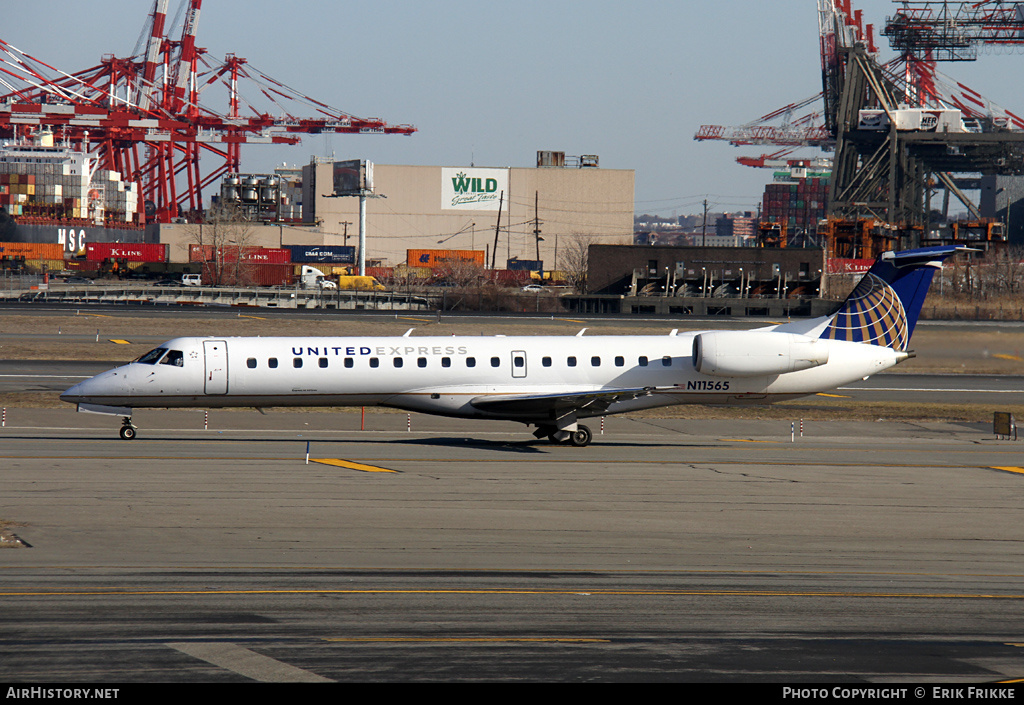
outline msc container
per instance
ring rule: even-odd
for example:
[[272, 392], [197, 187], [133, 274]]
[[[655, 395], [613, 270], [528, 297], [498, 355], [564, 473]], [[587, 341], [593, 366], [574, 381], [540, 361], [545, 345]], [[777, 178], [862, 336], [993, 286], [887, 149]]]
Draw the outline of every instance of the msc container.
[[151, 243], [119, 243], [85, 242], [86, 259], [90, 261], [102, 261], [107, 259], [118, 260], [125, 260], [129, 262], [168, 262], [168, 245]]
[[418, 249], [414, 250], [407, 250], [407, 267], [427, 267], [434, 268], [448, 265], [465, 263], [483, 267], [485, 262], [485, 252], [473, 250], [453, 250]]

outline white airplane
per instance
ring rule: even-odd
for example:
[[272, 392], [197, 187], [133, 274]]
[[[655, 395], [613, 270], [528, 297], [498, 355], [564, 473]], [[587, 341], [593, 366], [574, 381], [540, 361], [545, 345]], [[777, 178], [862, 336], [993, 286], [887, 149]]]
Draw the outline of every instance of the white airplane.
[[401, 337], [188, 337], [172, 339], [130, 363], [81, 382], [61, 394], [61, 400], [78, 405], [78, 410], [123, 416], [122, 439], [135, 439], [137, 429], [130, 420], [134, 408], [322, 406], [380, 406], [459, 418], [515, 420], [536, 428], [534, 436], [586, 447], [593, 434], [579, 419], [680, 404], [759, 405], [816, 394], [879, 373], [914, 355], [907, 348], [933, 274], [960, 247], [946, 246], [882, 254], [834, 315], [747, 331], [677, 332], [662, 336], [584, 336], [585, 328], [575, 336], [411, 337], [411, 330]]

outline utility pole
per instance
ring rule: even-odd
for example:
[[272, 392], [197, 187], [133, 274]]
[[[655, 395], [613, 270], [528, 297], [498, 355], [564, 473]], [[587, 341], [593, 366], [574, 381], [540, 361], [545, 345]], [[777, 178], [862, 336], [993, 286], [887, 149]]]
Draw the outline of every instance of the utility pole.
[[703, 213], [702, 236], [702, 247], [706, 247], [706, 227], [707, 223], [708, 203], [707, 199], [704, 199], [703, 204]]
[[496, 257], [499, 244], [500, 227], [500, 223], [503, 204], [503, 191], [501, 191], [499, 198], [499, 207], [495, 235], [494, 247], [491, 258], [491, 268], [493, 271], [496, 267]]
[[536, 249], [536, 260], [538, 264], [540, 280], [543, 284], [543, 267], [541, 263], [540, 250], [540, 246], [539, 244], [542, 239], [540, 236], [541, 231], [539, 227], [539, 211], [538, 207], [539, 197], [539, 191], [535, 191], [535, 207], [534, 230]]

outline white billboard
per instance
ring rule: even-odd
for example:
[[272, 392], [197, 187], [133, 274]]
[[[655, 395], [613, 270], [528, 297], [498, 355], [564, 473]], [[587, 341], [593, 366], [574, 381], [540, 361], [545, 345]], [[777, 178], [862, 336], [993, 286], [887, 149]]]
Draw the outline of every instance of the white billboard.
[[499, 202], [502, 192], [508, 199], [508, 169], [468, 168], [442, 168], [442, 210], [498, 211]]

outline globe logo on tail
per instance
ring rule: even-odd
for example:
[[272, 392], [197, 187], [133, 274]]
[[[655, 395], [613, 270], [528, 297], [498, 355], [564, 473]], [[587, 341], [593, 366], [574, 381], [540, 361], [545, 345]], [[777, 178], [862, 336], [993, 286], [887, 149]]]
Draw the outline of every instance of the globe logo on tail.
[[879, 277], [869, 272], [853, 291], [821, 337], [830, 339], [872, 344], [892, 348], [899, 351], [906, 351], [910, 338], [907, 316], [902, 303], [893, 289]]

